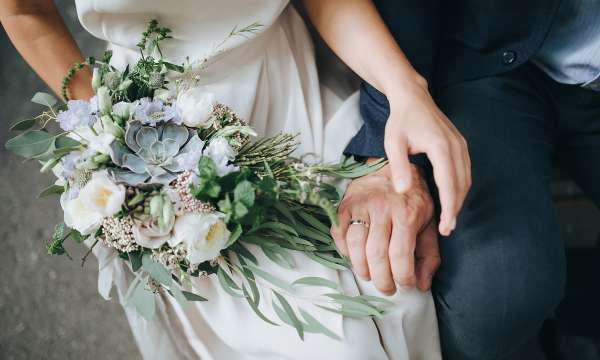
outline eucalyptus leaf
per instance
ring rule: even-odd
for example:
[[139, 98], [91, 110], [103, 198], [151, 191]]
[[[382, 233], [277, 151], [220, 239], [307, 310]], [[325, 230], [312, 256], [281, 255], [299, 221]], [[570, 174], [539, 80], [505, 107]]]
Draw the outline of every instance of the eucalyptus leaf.
[[145, 253], [142, 257], [142, 268], [149, 273], [151, 277], [162, 284], [166, 286], [170, 286], [172, 282], [172, 277], [170, 272], [161, 264], [157, 262], [152, 259], [150, 253]]
[[304, 331], [303, 324], [298, 318], [296, 314], [291, 306], [286, 299], [282, 295], [275, 291], [273, 291], [279, 302], [288, 316], [296, 330], [300, 338], [304, 341]]
[[291, 285], [283, 280], [251, 264], [247, 264], [243, 266], [248, 269], [258, 276], [262, 278], [272, 284], [278, 287], [291, 293], [294, 293], [295, 291]]
[[336, 334], [325, 326], [315, 318], [307, 312], [302, 309], [299, 309], [300, 313], [302, 317], [306, 322], [304, 329], [308, 332], [321, 333], [331, 338], [339, 341], [341, 338]]
[[349, 269], [345, 266], [324, 259], [316, 254], [312, 252], [307, 252], [306, 255], [313, 260], [327, 267], [338, 270], [346, 270]]
[[274, 244], [266, 245], [260, 246], [264, 254], [272, 261], [285, 268], [290, 269], [294, 269], [295, 265], [293, 258], [289, 252], [278, 245]]
[[244, 296], [246, 299], [251, 308], [259, 318], [268, 323], [275, 326], [279, 326], [279, 325], [268, 318], [262, 313], [258, 307], [258, 306], [253, 300], [250, 294], [245, 286], [243, 285], [242, 289]]
[[324, 278], [318, 277], [313, 277], [307, 276], [309, 277], [304, 277], [297, 280], [291, 284], [295, 286], [302, 285], [315, 286], [326, 287], [330, 288], [334, 290], [341, 291], [339, 284], [333, 281]]
[[183, 295], [185, 296], [186, 300], [191, 301], [208, 301], [207, 299], [201, 296], [194, 293], [183, 290], [182, 291]]
[[9, 127], [11, 131], [22, 131], [27, 130], [34, 126], [36, 124], [36, 120], [34, 119], [27, 119], [16, 122]]
[[128, 255], [132, 269], [133, 272], [137, 272], [142, 266], [142, 253], [139, 251], [134, 251], [136, 252], [132, 252], [128, 253]]
[[144, 317], [145, 319], [150, 320], [154, 317], [155, 309], [155, 295], [150, 291], [145, 289], [145, 285], [144, 282], [140, 281], [135, 288], [132, 293], [127, 303], [134, 306], [138, 313]]
[[317, 219], [314, 216], [303, 210], [301, 210], [296, 213], [301, 217], [301, 218], [313, 227], [318, 230], [326, 234], [329, 234], [330, 230], [327, 226]]
[[42, 130], [29, 130], [7, 141], [5, 145], [6, 149], [16, 154], [26, 158], [32, 158], [45, 152], [52, 146], [53, 146], [55, 137]]
[[188, 303], [178, 284], [174, 284], [170, 287], [169, 292], [176, 300], [182, 308], [186, 307]]
[[244, 297], [237, 291], [242, 290], [220, 266], [217, 271], [217, 277], [220, 284], [224, 291], [234, 297]]
[[61, 194], [65, 191], [65, 187], [60, 185], [56, 185], [54, 184], [47, 187], [40, 192], [37, 197], [40, 198], [55, 194]]
[[57, 103], [57, 99], [52, 95], [44, 92], [37, 92], [32, 98], [30, 101], [35, 103], [49, 107], [53, 106]]

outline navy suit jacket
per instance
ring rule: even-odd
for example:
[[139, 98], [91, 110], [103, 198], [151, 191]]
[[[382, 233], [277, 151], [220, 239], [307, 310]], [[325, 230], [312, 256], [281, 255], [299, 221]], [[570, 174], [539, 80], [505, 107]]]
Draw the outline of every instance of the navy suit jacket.
[[[548, 32], [561, 0], [374, 0], [375, 4], [383, 19], [401, 48], [417, 71], [427, 79], [434, 94], [436, 89], [457, 82], [489, 76], [509, 71], [527, 62], [540, 47]], [[365, 123], [346, 148], [345, 154], [361, 157], [384, 157], [384, 131], [389, 112], [389, 104], [385, 96], [367, 83], [362, 83], [360, 98], [360, 111]], [[412, 157], [414, 163], [426, 165], [424, 156]]]

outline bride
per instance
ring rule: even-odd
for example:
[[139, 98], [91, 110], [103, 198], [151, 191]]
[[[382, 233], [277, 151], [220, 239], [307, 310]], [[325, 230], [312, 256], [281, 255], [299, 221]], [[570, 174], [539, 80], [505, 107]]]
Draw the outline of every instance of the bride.
[[[180, 0], [173, 2], [154, 0], [76, 0], [77, 13], [83, 26], [96, 37], [106, 40], [113, 51], [112, 64], [120, 69], [137, 59], [136, 43], [147, 22], [155, 17], [161, 25], [172, 29], [174, 38], [164, 43], [163, 55], [173, 63], [202, 60], [201, 82], [219, 101], [231, 107], [263, 136], [281, 132], [300, 133], [300, 153], [313, 153], [328, 161], [336, 161], [361, 124], [357, 94], [342, 96], [321, 84], [316, 68], [313, 47], [306, 26], [294, 7], [285, 0]], [[308, 334], [303, 342], [291, 327], [271, 326], [257, 318], [241, 299], [233, 298], [224, 292], [212, 277], [194, 280], [195, 289], [211, 301], [191, 304], [183, 308], [169, 296], [161, 296], [157, 301], [157, 315], [150, 322], [138, 316], [134, 309], [123, 307], [142, 356], [147, 359], [438, 359], [440, 355], [435, 309], [430, 293], [412, 289], [401, 289], [388, 298], [397, 305], [380, 320], [346, 318], [317, 308], [312, 309], [313, 315], [342, 338], [338, 341], [319, 334]], [[83, 59], [78, 47], [68, 32], [51, 0], [35, 1], [2, 0], [0, 8], [3, 24], [12, 41], [28, 63], [55, 92], [59, 93], [63, 76], [71, 65]], [[381, 295], [372, 283], [355, 277], [351, 272], [338, 272], [321, 266], [298, 255], [295, 259], [298, 266], [291, 272], [279, 269], [260, 252], [254, 251], [260, 262], [290, 281], [306, 275], [321, 276], [340, 282], [346, 293]], [[130, 268], [109, 249], [98, 247], [94, 249], [99, 261], [99, 291], [107, 299], [113, 286], [122, 302], [132, 276]], [[352, 57], [352, 51], [344, 51], [354, 40], [327, 35], [338, 22], [323, 21], [321, 11], [326, 1], [308, 1], [304, 2], [317, 28], [355, 71], [370, 81], [387, 73], [371, 67]], [[347, 26], [359, 26], [358, 31], [379, 31], [382, 39], [391, 38], [371, 3], [359, 0], [364, 20]], [[68, 89], [70, 98], [88, 98], [93, 96], [90, 73], [82, 71], [73, 78]], [[390, 41], [383, 41], [379, 44], [371, 44], [374, 64], [378, 54], [389, 54]], [[255, 23], [261, 24], [255, 32], [227, 38], [231, 31]], [[392, 49], [398, 56], [397, 62], [403, 61], [400, 49]], [[385, 62], [397, 61], [388, 57]]]

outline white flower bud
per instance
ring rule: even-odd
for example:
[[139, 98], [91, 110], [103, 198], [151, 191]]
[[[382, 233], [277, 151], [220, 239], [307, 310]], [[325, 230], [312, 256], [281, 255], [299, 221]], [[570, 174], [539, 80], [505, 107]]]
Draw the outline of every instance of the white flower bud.
[[98, 106], [99, 110], [102, 114], [108, 114], [111, 112], [112, 108], [112, 101], [108, 87], [102, 86], [97, 91]]
[[92, 80], [91, 84], [94, 91], [98, 91], [101, 85], [101, 76], [98, 68], [94, 68], [93, 71], [92, 76]]

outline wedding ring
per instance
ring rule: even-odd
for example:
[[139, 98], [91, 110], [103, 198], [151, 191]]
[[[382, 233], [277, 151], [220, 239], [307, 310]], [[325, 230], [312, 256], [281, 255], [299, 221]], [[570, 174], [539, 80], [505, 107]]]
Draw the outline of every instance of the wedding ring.
[[352, 219], [351, 221], [350, 219], [349, 225], [361, 225], [367, 227], [365, 228], [369, 228], [369, 223], [365, 221], [358, 219]]

